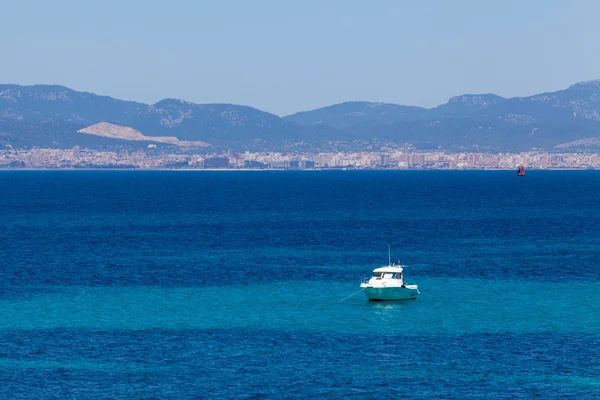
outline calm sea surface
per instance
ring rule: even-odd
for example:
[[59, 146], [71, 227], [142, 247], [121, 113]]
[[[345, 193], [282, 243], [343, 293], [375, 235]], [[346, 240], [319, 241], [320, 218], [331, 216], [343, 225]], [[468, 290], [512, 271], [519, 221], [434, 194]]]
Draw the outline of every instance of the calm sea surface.
[[[318, 398], [490, 399], [600, 399], [600, 173], [592, 171], [531, 171], [522, 179], [513, 172], [436, 172], [356, 171], [248, 172], [0, 171], [0, 398], [13, 399]], [[406, 265], [407, 280], [419, 284], [422, 296], [413, 302], [369, 303], [362, 292], [339, 302], [359, 289], [360, 279], [387, 262], [387, 243], [392, 245], [392, 258]]]

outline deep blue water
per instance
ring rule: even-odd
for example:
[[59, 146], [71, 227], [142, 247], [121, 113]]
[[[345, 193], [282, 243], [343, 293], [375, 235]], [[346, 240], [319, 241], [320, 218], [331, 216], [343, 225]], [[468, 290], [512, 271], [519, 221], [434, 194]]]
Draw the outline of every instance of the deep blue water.
[[[592, 171], [533, 171], [518, 179], [513, 172], [337, 171], [274, 172], [0, 171], [0, 398], [69, 399], [124, 398], [394, 398], [427, 399], [600, 398], [600, 173]], [[406, 276], [420, 285], [421, 296], [416, 302], [368, 303], [362, 293], [340, 301], [358, 290], [359, 279], [387, 262], [387, 243], [392, 244], [392, 257], [407, 265]]]

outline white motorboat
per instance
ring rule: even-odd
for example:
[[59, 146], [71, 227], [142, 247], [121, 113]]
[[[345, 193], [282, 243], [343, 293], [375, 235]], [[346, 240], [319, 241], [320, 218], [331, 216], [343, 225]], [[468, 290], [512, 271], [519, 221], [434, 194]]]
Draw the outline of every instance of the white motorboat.
[[416, 299], [420, 293], [416, 284], [412, 285], [405, 284], [403, 280], [403, 266], [390, 263], [386, 266], [374, 269], [372, 277], [363, 279], [360, 286], [364, 291], [368, 299], [372, 301], [407, 300]]

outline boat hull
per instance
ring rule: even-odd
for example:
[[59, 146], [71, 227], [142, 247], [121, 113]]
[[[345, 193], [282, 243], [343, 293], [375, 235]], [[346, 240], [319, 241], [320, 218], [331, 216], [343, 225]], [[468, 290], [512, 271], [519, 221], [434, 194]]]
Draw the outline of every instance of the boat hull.
[[365, 294], [370, 301], [383, 301], [406, 300], [413, 300], [417, 298], [419, 293], [417, 288], [414, 286], [412, 287], [407, 285], [403, 287], [386, 287], [380, 288], [367, 286], [364, 289]]

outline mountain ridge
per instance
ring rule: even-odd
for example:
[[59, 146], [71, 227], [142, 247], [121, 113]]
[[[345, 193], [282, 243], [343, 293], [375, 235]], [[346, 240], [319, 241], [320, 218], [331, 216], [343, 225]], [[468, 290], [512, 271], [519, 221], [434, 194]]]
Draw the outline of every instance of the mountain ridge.
[[[451, 97], [446, 103], [429, 108], [389, 103], [357, 101], [345, 102], [280, 117], [274, 114], [244, 105], [220, 103], [199, 104], [176, 98], [166, 98], [153, 104], [147, 104], [77, 91], [61, 85], [30, 85], [0, 84], [0, 144], [37, 145], [44, 134], [50, 136], [41, 141], [60, 147], [79, 146], [77, 136], [69, 135], [103, 121], [140, 131], [145, 137], [174, 137], [181, 141], [206, 143], [216, 148], [267, 150], [292, 144], [317, 149], [330, 142], [379, 141], [423, 147], [459, 148], [468, 149], [479, 148], [521, 150], [532, 148], [553, 148], [569, 142], [569, 148], [577, 148], [577, 143], [585, 143], [586, 148], [597, 141], [590, 138], [600, 137], [600, 80], [577, 82], [565, 89], [522, 97], [504, 97], [493, 94], [464, 94]], [[105, 138], [115, 144], [125, 144], [127, 139]], [[52, 126], [57, 127], [56, 138], [52, 138]]]

